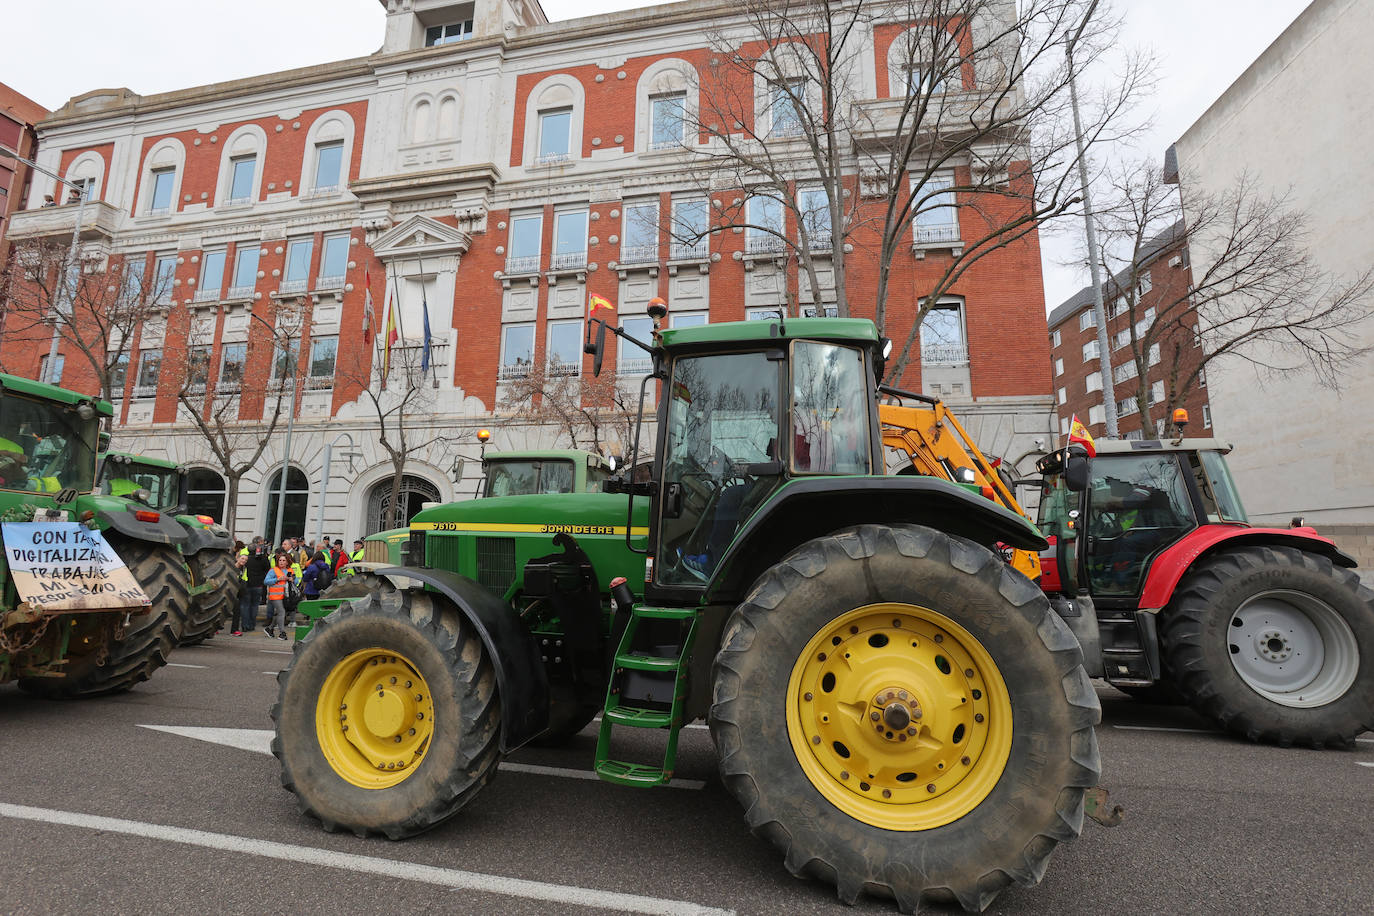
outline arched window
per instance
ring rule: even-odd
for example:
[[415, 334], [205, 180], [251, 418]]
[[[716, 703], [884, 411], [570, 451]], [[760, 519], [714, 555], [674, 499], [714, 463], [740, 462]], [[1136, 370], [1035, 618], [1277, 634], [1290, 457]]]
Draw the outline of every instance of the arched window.
[[583, 88], [580, 82], [571, 76], [558, 74], [546, 78], [533, 88], [527, 100], [525, 113], [523, 162], [527, 168], [552, 165], [581, 158], [582, 152], [582, 126], [585, 101]]
[[354, 134], [353, 120], [347, 112], [334, 110], [323, 114], [315, 120], [307, 133], [299, 190], [299, 194], [305, 197], [334, 194], [347, 187], [351, 168]]
[[264, 155], [267, 143], [266, 133], [258, 124], [248, 124], [235, 129], [222, 145], [221, 162], [216, 194], [216, 205], [248, 205], [258, 199], [261, 187]]
[[442, 97], [439, 102], [439, 110], [437, 124], [437, 139], [455, 139], [458, 134], [458, 98], [454, 95], [450, 94]]
[[699, 123], [698, 100], [699, 79], [694, 68], [686, 61], [670, 58], [654, 62], [643, 72], [637, 86], [637, 96], [635, 150], [642, 152], [650, 150], [680, 149], [687, 145], [696, 145], [698, 138], [695, 126]]
[[[104, 171], [104, 159], [100, 154], [92, 151], [87, 151], [76, 157], [68, 168], [66, 175], [67, 181], [82, 183], [85, 187], [86, 200], [99, 200], [102, 196], [102, 182]], [[64, 191], [62, 198], [66, 196]]]
[[411, 110], [411, 126], [409, 139], [411, 143], [422, 143], [428, 141], [432, 135], [430, 125], [432, 108], [432, 104], [428, 97], [422, 97], [415, 102]]
[[167, 215], [178, 211], [185, 157], [185, 146], [176, 138], [164, 138], [156, 143], [150, 150], [144, 162], [136, 212], [143, 215]]
[[187, 489], [187, 513], [195, 515], [208, 515], [222, 524], [227, 516], [226, 509], [227, 487], [225, 479], [214, 470], [199, 467], [189, 469]]
[[414, 515], [420, 511], [424, 502], [440, 500], [441, 494], [436, 486], [423, 478], [411, 475], [402, 475], [399, 498], [393, 506], [392, 500], [393, 478], [389, 477], [378, 482], [369, 490], [367, 517], [367, 535], [383, 530], [405, 526]]
[[[288, 469], [285, 493], [285, 507], [281, 537], [302, 537], [305, 532], [309, 499], [309, 484], [306, 475], [298, 468], [293, 466]], [[264, 494], [268, 501], [264, 534], [269, 539], [275, 538], [278, 507], [281, 494], [281, 471], [279, 467], [272, 476]]]

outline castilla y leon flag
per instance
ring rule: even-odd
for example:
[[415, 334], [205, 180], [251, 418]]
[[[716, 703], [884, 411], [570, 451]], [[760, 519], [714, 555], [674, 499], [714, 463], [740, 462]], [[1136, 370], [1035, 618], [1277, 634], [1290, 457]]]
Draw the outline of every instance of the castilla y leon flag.
[[1095, 444], [1091, 435], [1079, 420], [1075, 413], [1072, 417], [1068, 437], [1068, 444], [1079, 444], [1083, 446], [1090, 457], [1094, 457], [1096, 453]]
[[592, 293], [589, 297], [589, 307], [588, 318], [596, 318], [598, 311], [604, 309], [614, 313], [615, 309], [614, 306], [609, 300], [602, 296]]
[[365, 306], [362, 331], [365, 345], [370, 345], [372, 340], [373, 326], [375, 315], [370, 280], [370, 271], [365, 269]]

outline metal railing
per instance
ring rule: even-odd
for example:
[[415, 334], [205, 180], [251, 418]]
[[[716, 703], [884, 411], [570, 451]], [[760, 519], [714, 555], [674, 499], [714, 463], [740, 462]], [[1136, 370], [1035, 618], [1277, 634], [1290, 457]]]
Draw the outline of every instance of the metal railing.
[[768, 235], [764, 236], [754, 236], [746, 238], [746, 253], [774, 253], [781, 252], [785, 246], [784, 240], [776, 236]]
[[255, 286], [233, 286], [228, 288], [226, 296], [227, 299], [251, 299], [255, 291]]
[[502, 365], [499, 370], [498, 375], [499, 380], [504, 381], [524, 378], [528, 376], [532, 370], [531, 364], [522, 362], [520, 363]]
[[310, 391], [326, 390], [334, 388], [334, 378], [332, 374], [328, 376], [317, 376], [311, 375], [306, 377], [304, 384], [305, 390]]
[[316, 289], [338, 289], [343, 287], [345, 282], [345, 275], [336, 275], [334, 276], [321, 276], [317, 278], [316, 285]]
[[551, 269], [558, 270], [577, 269], [584, 268], [587, 263], [587, 254], [585, 251], [554, 253], [551, 260]]
[[580, 375], [580, 364], [571, 362], [563, 362], [556, 360], [549, 362], [546, 368], [546, 375], [549, 377], [572, 377]]
[[198, 288], [194, 294], [193, 301], [198, 303], [218, 301], [220, 299], [219, 288]]
[[536, 254], [527, 256], [509, 257], [506, 262], [505, 274], [525, 274], [538, 273], [540, 266], [540, 255]]
[[223, 201], [222, 206], [227, 207], [245, 207], [250, 206], [253, 202], [253, 197], [231, 197], [227, 198]]
[[967, 347], [962, 345], [933, 345], [931, 346], [923, 346], [921, 350], [921, 362], [926, 365], [954, 365], [968, 362]]
[[623, 375], [642, 376], [652, 371], [653, 363], [651, 358], [633, 357], [635, 358], [624, 358], [619, 361], [617, 368], [617, 373]]
[[833, 237], [830, 232], [812, 232], [809, 236], [809, 247], [811, 251], [822, 251], [832, 249]]
[[915, 230], [915, 238], [917, 243], [929, 243], [959, 241], [960, 231], [957, 224], [942, 226], [926, 226], [916, 225]]
[[550, 166], [569, 161], [571, 157], [570, 153], [551, 153], [538, 156], [534, 161], [535, 166]]
[[638, 246], [622, 246], [619, 262], [623, 265], [632, 264], [658, 263], [658, 245], [640, 245]]
[[707, 258], [709, 254], [708, 247], [704, 240], [695, 244], [675, 243], [671, 245], [670, 253], [673, 260], [697, 260]]
[[341, 192], [342, 188], [338, 183], [333, 185], [317, 186], [306, 192], [301, 195], [301, 199], [311, 199], [332, 196]]
[[296, 293], [305, 292], [307, 287], [307, 279], [292, 280], [288, 279], [282, 279], [279, 285], [279, 292], [283, 294]]

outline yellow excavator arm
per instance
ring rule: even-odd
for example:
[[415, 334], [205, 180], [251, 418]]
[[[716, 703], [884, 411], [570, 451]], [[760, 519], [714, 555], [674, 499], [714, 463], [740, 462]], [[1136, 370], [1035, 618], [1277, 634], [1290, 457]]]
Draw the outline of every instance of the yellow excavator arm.
[[[909, 457], [911, 470], [906, 472], [941, 478], [952, 482], [977, 486], [984, 496], [1023, 517], [1027, 517], [1012, 491], [992, 464], [977, 447], [954, 415], [937, 399], [921, 398], [919, 407], [900, 404], [879, 404], [879, 413], [884, 447], [904, 452]], [[1034, 581], [1041, 573], [1039, 556], [1031, 551], [1007, 548], [1010, 565]]]

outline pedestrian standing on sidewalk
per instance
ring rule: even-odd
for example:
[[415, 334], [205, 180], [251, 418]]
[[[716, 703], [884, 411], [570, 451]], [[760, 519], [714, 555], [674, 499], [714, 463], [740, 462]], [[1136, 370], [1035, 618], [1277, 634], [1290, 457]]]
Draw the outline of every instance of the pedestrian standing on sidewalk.
[[244, 578], [239, 611], [239, 623], [232, 635], [237, 635], [255, 630], [258, 610], [263, 602], [265, 583], [265, 578], [271, 567], [267, 545], [264, 538], [259, 536], [254, 538], [244, 568]]
[[332, 583], [332, 575], [327, 554], [322, 550], [316, 552], [302, 573], [302, 586], [305, 600], [316, 600], [322, 590]]
[[293, 580], [290, 561], [286, 553], [279, 553], [272, 568], [268, 572], [264, 580], [268, 599], [268, 623], [264, 631], [268, 637], [287, 638], [285, 630], [286, 606], [287, 594]]

